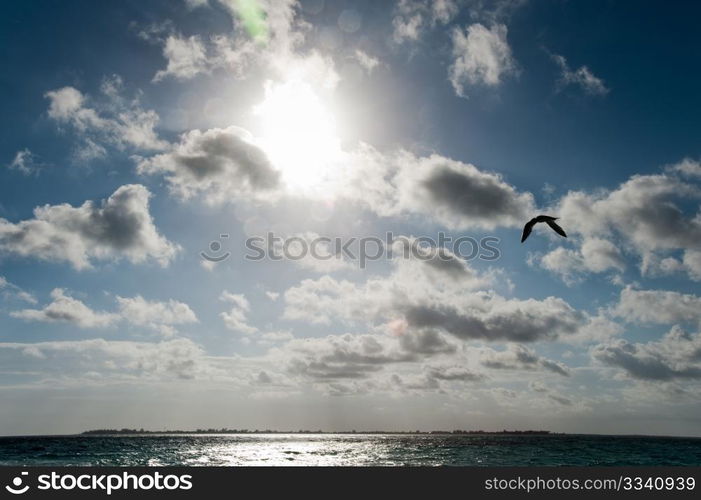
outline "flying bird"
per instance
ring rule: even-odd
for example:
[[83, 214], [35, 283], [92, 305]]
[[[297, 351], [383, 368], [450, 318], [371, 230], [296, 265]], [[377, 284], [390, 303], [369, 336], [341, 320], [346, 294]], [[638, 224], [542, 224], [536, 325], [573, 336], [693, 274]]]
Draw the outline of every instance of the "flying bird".
[[563, 237], [567, 237], [565, 232], [555, 221], [559, 217], [553, 217], [545, 215], [538, 215], [537, 217], [533, 218], [525, 224], [522, 235], [521, 241], [522, 243], [527, 239], [531, 232], [535, 224], [543, 222], [547, 223], [553, 230]]

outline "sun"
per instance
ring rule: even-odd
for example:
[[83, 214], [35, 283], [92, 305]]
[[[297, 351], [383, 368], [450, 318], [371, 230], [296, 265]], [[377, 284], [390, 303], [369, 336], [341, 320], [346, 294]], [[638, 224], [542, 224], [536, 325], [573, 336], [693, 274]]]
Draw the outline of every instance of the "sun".
[[259, 141], [276, 168], [280, 170], [283, 182], [292, 191], [311, 191], [320, 187], [329, 176], [341, 154], [340, 140], [337, 135], [334, 117], [311, 85], [301, 80], [293, 80], [282, 83], [267, 82], [265, 89], [265, 99], [253, 109], [254, 116], [259, 120], [260, 128]]

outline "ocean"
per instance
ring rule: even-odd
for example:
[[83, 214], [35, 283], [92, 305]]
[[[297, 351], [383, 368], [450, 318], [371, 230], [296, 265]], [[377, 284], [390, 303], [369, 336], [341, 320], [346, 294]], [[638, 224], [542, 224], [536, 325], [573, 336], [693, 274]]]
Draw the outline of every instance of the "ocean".
[[205, 434], [159, 435], [103, 435], [0, 437], [0, 465], [9, 466], [638, 466], [701, 466], [701, 438], [576, 435], [488, 435], [328, 434]]

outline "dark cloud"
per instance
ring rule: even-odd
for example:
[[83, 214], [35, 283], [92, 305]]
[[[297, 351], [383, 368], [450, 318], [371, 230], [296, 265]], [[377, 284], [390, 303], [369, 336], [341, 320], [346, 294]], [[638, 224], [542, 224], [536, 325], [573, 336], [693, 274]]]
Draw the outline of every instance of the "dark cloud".
[[487, 300], [484, 305], [487, 310], [458, 308], [451, 305], [419, 305], [407, 306], [404, 310], [405, 317], [409, 325], [418, 328], [438, 328], [463, 339], [478, 339], [492, 341], [506, 340], [521, 342], [530, 342], [538, 340], [553, 339], [563, 334], [571, 334], [576, 332], [582, 324], [583, 315], [574, 310], [563, 300], [550, 297], [541, 302], [531, 299], [524, 301]]
[[610, 343], [597, 345], [592, 351], [593, 358], [604, 364], [624, 370], [627, 375], [636, 379], [656, 381], [668, 381], [676, 379], [701, 379], [701, 367], [697, 363], [699, 350], [701, 346], [701, 336], [685, 334], [678, 329], [672, 329], [662, 340], [643, 344], [630, 342], [621, 339]]
[[499, 218], [521, 218], [527, 214], [523, 213], [523, 204], [519, 202], [514, 189], [504, 183], [497, 175], [471, 170], [460, 171], [446, 166], [434, 169], [431, 173], [423, 182], [423, 186], [430, 195], [430, 199], [438, 205], [458, 215], [470, 218], [482, 219]]
[[242, 196], [253, 196], [261, 192], [268, 192], [277, 187], [279, 180], [279, 172], [275, 170], [263, 150], [254, 144], [252, 137], [248, 132], [237, 127], [230, 127], [223, 129], [214, 128], [205, 131], [193, 130], [183, 135], [179, 143], [171, 147], [171, 151], [151, 157], [138, 159], [138, 171], [143, 174], [164, 174], [171, 190], [180, 197], [187, 199], [195, 195], [202, 195], [207, 203], [221, 203], [234, 201]]
[[481, 364], [486, 367], [494, 369], [509, 370], [546, 370], [564, 376], [569, 376], [570, 372], [567, 366], [561, 363], [539, 356], [532, 350], [524, 346], [516, 344], [510, 344], [506, 350], [502, 351], [495, 351], [490, 349], [483, 352], [481, 359]]
[[487, 378], [484, 374], [476, 372], [461, 366], [454, 365], [442, 366], [428, 366], [426, 372], [428, 377], [439, 380], [450, 381], [475, 382], [483, 381]]
[[420, 331], [408, 331], [401, 335], [399, 339], [400, 346], [407, 352], [419, 354], [430, 355], [442, 353], [452, 353], [456, 351], [456, 346], [450, 343], [439, 333], [433, 330], [422, 330]]

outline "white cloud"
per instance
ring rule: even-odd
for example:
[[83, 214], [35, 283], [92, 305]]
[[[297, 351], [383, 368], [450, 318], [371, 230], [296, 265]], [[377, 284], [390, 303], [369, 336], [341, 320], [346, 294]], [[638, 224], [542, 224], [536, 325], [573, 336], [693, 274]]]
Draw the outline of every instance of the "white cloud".
[[163, 52], [164, 57], [169, 61], [165, 70], [159, 70], [154, 77], [153, 81], [158, 82], [169, 76], [180, 79], [189, 79], [200, 73], [204, 73], [209, 71], [209, 65], [204, 44], [199, 36], [192, 36], [186, 38], [175, 35], [171, 35], [166, 38], [164, 45]]
[[250, 303], [243, 294], [234, 294], [225, 290], [220, 296], [220, 300], [231, 304], [229, 312], [223, 312], [219, 315], [228, 329], [239, 332], [245, 335], [249, 335], [258, 333], [258, 329], [248, 324], [247, 315], [250, 310]]
[[224, 290], [220, 296], [220, 301], [230, 304], [230, 310], [223, 312], [219, 315], [228, 329], [242, 334], [241, 339], [246, 344], [254, 342], [262, 346], [268, 346], [292, 340], [295, 336], [289, 331], [274, 331], [262, 330], [250, 324], [248, 320], [248, 315], [250, 311], [250, 303], [244, 294], [235, 294]]
[[39, 160], [37, 156], [28, 149], [27, 148], [17, 151], [12, 161], [7, 167], [11, 170], [15, 170], [27, 176], [37, 174], [44, 165]]
[[667, 172], [675, 173], [691, 178], [701, 178], [701, 164], [699, 161], [693, 160], [689, 158], [684, 158], [679, 162], [669, 166], [665, 168]]
[[201, 347], [187, 339], [179, 338], [156, 343], [123, 341], [110, 341], [103, 339], [94, 339], [74, 341], [61, 341], [30, 343], [0, 343], [0, 356], [5, 367], [13, 358], [17, 358], [18, 352], [23, 354], [22, 364], [51, 374], [53, 380], [69, 377], [75, 373], [76, 368], [80, 369], [81, 387], [85, 381], [87, 374], [94, 373], [101, 379], [112, 381], [127, 381], [145, 378], [159, 380], [206, 378], [213, 371]]
[[188, 79], [200, 74], [208, 74], [221, 68], [237, 78], [249, 73], [251, 68], [261, 66], [283, 75], [293, 68], [323, 62], [324, 71], [334, 73], [332, 59], [321, 57], [314, 49], [304, 53], [300, 50], [310, 26], [297, 16], [297, 0], [261, 0], [245, 7], [237, 0], [218, 0], [219, 4], [228, 11], [234, 24], [234, 35], [213, 35], [207, 41], [195, 36], [187, 38], [170, 30], [164, 37], [161, 29], [144, 36], [149, 39], [154, 39], [163, 45], [163, 54], [167, 61], [167, 67], [157, 72], [154, 82], [170, 76], [182, 79]]
[[381, 64], [378, 58], [374, 57], [359, 49], [354, 52], [354, 57], [358, 62], [368, 73], [373, 73], [371, 72]]
[[613, 309], [614, 314], [629, 322], [655, 324], [694, 323], [701, 326], [701, 297], [691, 294], [685, 294], [673, 291], [661, 290], [638, 290], [631, 287], [626, 287], [621, 291], [619, 301]]
[[132, 324], [139, 326], [145, 326], [155, 330], [161, 333], [165, 336], [171, 336], [176, 333], [175, 326], [185, 324], [189, 324], [198, 322], [196, 315], [187, 304], [171, 299], [166, 302], [153, 301], [149, 301], [138, 295], [132, 298], [124, 297], [117, 297], [117, 301], [119, 306], [119, 313], [123, 319]]
[[150, 192], [142, 185], [125, 185], [117, 189], [109, 198], [99, 205], [91, 201], [87, 201], [77, 208], [66, 204], [41, 206], [34, 209], [34, 218], [15, 223], [0, 218], [0, 251], [7, 253], [44, 260], [69, 262], [77, 269], [91, 268], [93, 260], [112, 260], [124, 258], [138, 264], [151, 258], [164, 267], [173, 259], [179, 248], [158, 233], [149, 211]]
[[8, 298], [15, 299], [32, 304], [36, 304], [37, 302], [34, 296], [30, 293], [25, 291], [18, 286], [8, 281], [4, 276], [0, 276], [0, 292], [2, 292], [2, 296], [7, 299]]
[[65, 87], [47, 92], [45, 96], [50, 100], [48, 116], [60, 125], [71, 127], [81, 142], [76, 153], [78, 158], [88, 159], [104, 156], [105, 150], [104, 145], [110, 145], [122, 150], [128, 147], [144, 150], [161, 150], [168, 144], [159, 138], [155, 130], [159, 117], [155, 111], [141, 108], [138, 98], [130, 100], [124, 99], [121, 95], [123, 85], [120, 77], [114, 76], [102, 82], [101, 91], [104, 101], [95, 101], [89, 98], [73, 87]]
[[81, 328], [104, 328], [114, 325], [119, 319], [118, 315], [106, 312], [94, 311], [81, 301], [66, 294], [65, 290], [56, 287], [51, 293], [52, 302], [41, 309], [27, 309], [11, 312], [11, 316], [25, 320], [47, 322], [63, 322], [73, 324]]
[[515, 74], [518, 70], [507, 41], [507, 27], [502, 24], [495, 24], [489, 29], [478, 23], [470, 25], [465, 31], [457, 28], [452, 31], [453, 55], [454, 59], [449, 69], [449, 79], [458, 96], [467, 97], [466, 88], [471, 85], [480, 84], [491, 86], [496, 86], [500, 84], [504, 77]]
[[176, 332], [175, 326], [186, 324], [197, 323], [197, 317], [187, 304], [171, 299], [167, 302], [149, 301], [138, 295], [132, 298], [116, 296], [118, 310], [114, 312], [96, 311], [92, 309], [83, 302], [71, 296], [64, 289], [56, 288], [51, 293], [52, 302], [40, 309], [27, 309], [10, 312], [11, 316], [30, 321], [53, 322], [62, 322], [72, 324], [82, 328], [104, 328], [112, 326], [121, 321], [134, 325], [149, 328], [158, 332], [165, 336], [173, 336]]
[[393, 38], [396, 43], [402, 43], [408, 41], [415, 41], [419, 40], [424, 31], [437, 25], [444, 25], [450, 22], [457, 14], [459, 9], [457, 3], [453, 0], [435, 0], [431, 2], [423, 2], [415, 0], [399, 0], [395, 8], [392, 21], [393, 31]]
[[574, 284], [581, 280], [586, 273], [600, 273], [610, 271], [616, 271], [621, 272], [625, 270], [625, 261], [618, 248], [611, 242], [605, 239], [595, 237], [585, 238], [579, 250], [572, 250], [561, 247], [551, 251], [540, 258], [539, 262], [542, 267], [558, 275], [568, 284]]
[[561, 72], [558, 82], [558, 88], [562, 88], [569, 85], [575, 85], [580, 87], [586, 94], [602, 96], [607, 94], [609, 90], [601, 79], [595, 76], [587, 66], [582, 66], [575, 70], [571, 70], [567, 62], [566, 58], [560, 55], [554, 54], [551, 56], [560, 68]]
[[565, 275], [568, 267], [574, 272], [580, 272], [582, 267], [593, 272], [621, 267], [623, 263], [619, 259], [622, 249], [640, 258], [640, 270], [643, 275], [667, 274], [672, 272], [685, 271], [691, 279], [701, 280], [701, 255], [697, 243], [701, 238], [701, 217], [696, 213], [689, 214], [682, 208], [701, 198], [701, 189], [694, 182], [678, 177], [668, 170], [666, 173], [651, 175], [635, 175], [614, 190], [599, 190], [595, 192], [572, 191], [563, 197], [552, 211], [559, 215], [572, 240], [582, 245], [579, 252], [560, 250], [552, 258], [551, 267], [561, 275]]
[[154, 83], [160, 82], [168, 78], [174, 78], [178, 80], [188, 80], [200, 75], [207, 75], [217, 70], [224, 69], [236, 77], [242, 77], [253, 61], [256, 53], [256, 44], [249, 40], [218, 34], [204, 40], [198, 35], [187, 37], [166, 28], [169, 33], [163, 37], [160, 29], [153, 34], [144, 32], [144, 38], [155, 41], [163, 46], [163, 55], [167, 62], [166, 68], [158, 71], [153, 78]]

